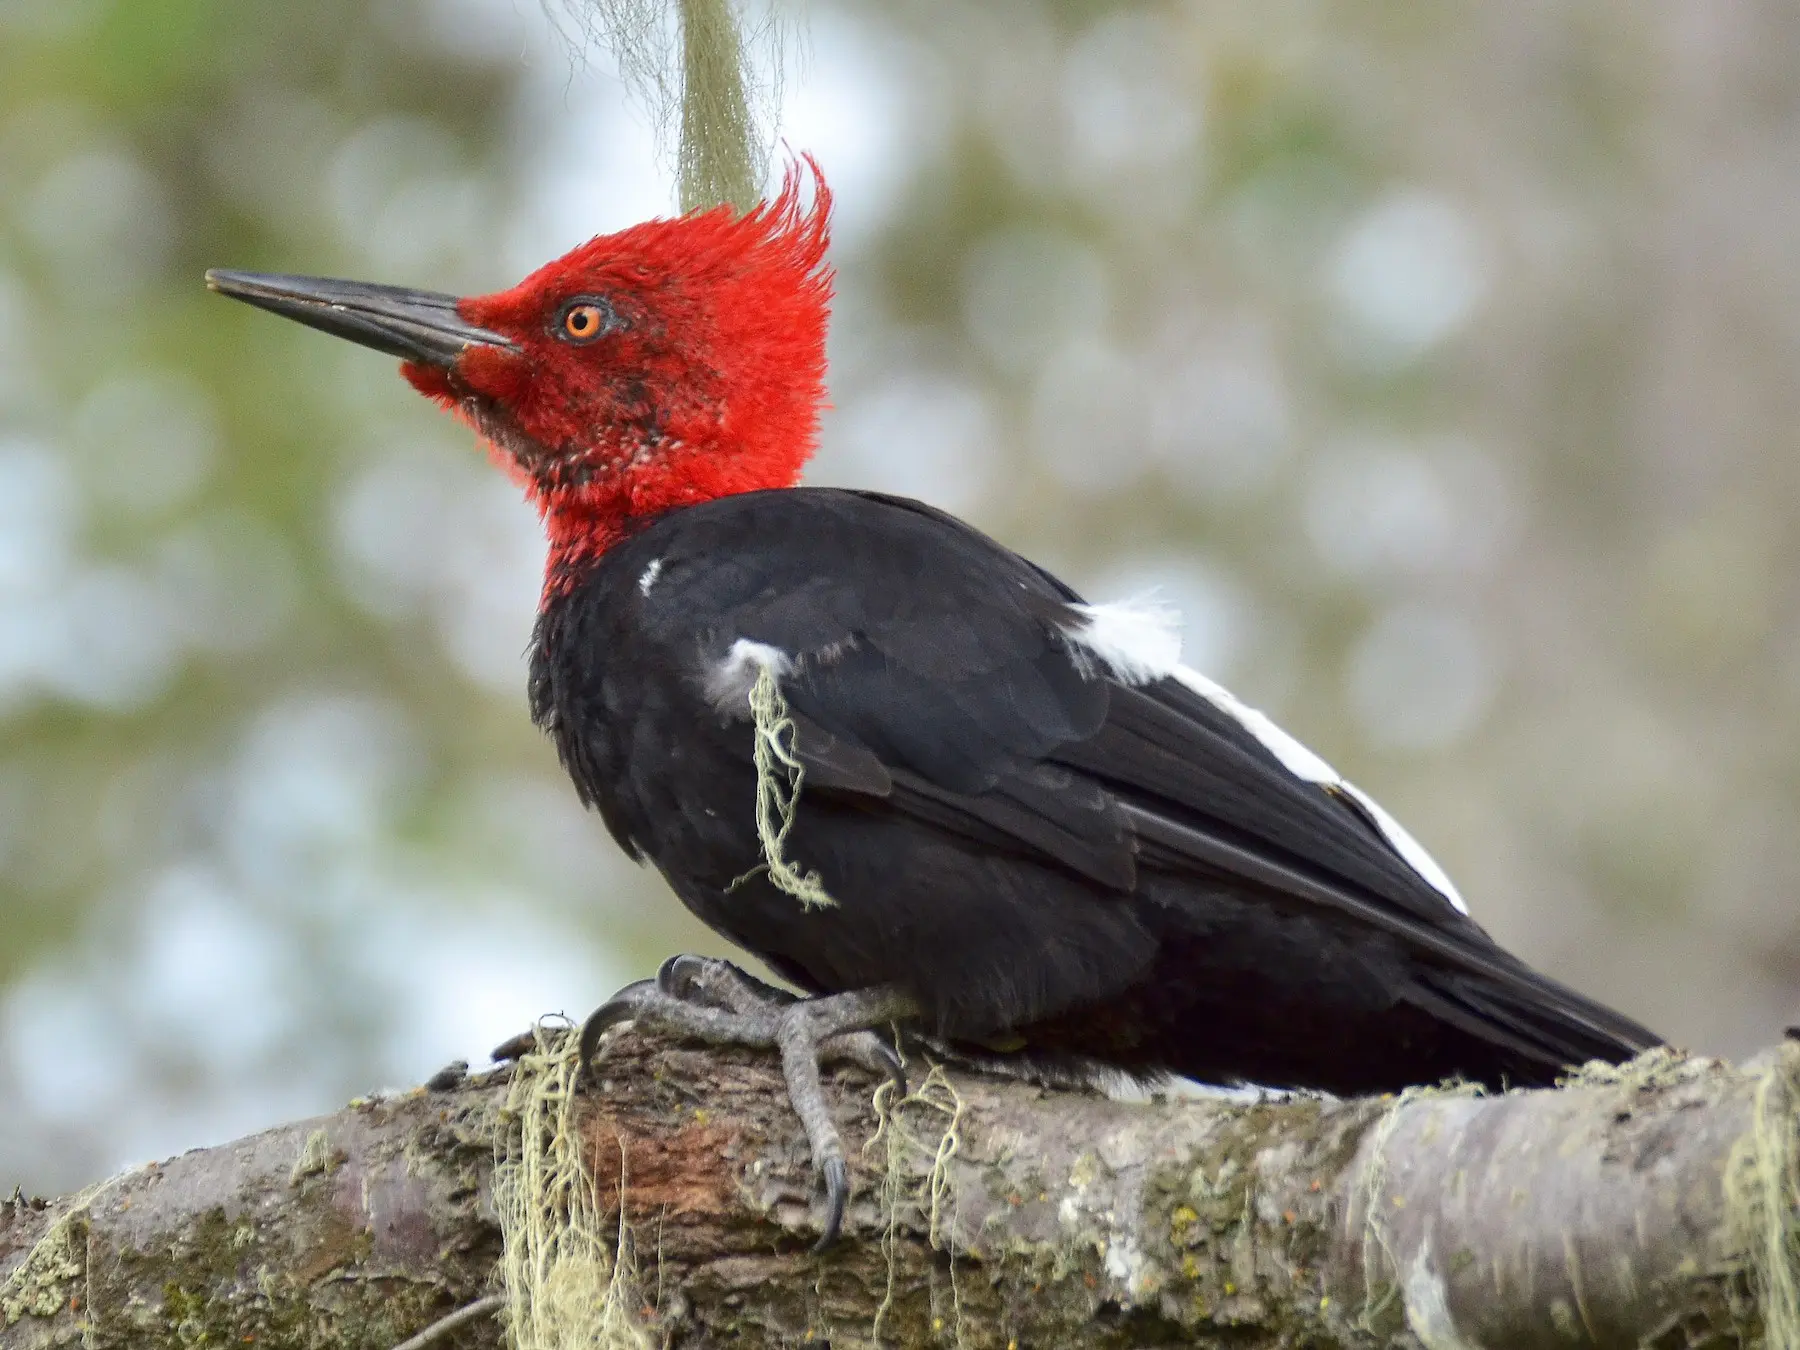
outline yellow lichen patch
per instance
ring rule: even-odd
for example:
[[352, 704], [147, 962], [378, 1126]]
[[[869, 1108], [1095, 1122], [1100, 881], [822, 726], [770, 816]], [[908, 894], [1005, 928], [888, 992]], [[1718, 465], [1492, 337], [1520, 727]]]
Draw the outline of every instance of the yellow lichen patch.
[[11, 1326], [26, 1316], [50, 1318], [69, 1306], [86, 1272], [86, 1223], [91, 1207], [103, 1194], [136, 1172], [131, 1172], [94, 1184], [74, 1197], [18, 1265], [0, 1283], [0, 1326]]
[[1175, 1207], [1171, 1213], [1171, 1239], [1177, 1245], [1183, 1245], [1190, 1230], [1199, 1220], [1199, 1214], [1193, 1207], [1185, 1204]]
[[59, 1217], [0, 1287], [0, 1325], [11, 1326], [26, 1316], [52, 1318], [69, 1303], [73, 1289], [84, 1273], [85, 1251], [73, 1212]]
[[342, 1161], [342, 1156], [333, 1150], [327, 1131], [322, 1128], [312, 1131], [307, 1137], [290, 1173], [289, 1186], [298, 1186], [305, 1178], [329, 1172]]
[[1694, 1060], [1686, 1051], [1667, 1046], [1655, 1046], [1621, 1065], [1599, 1060], [1591, 1061], [1558, 1079], [1559, 1087], [1576, 1088], [1619, 1086], [1644, 1089], [1671, 1086], [1686, 1080], [1699, 1068], [1704, 1068], [1705, 1061]]
[[1092, 1151], [1084, 1151], [1076, 1158], [1069, 1175], [1069, 1185], [1076, 1189], [1084, 1189], [1092, 1185], [1099, 1177], [1102, 1169], [1099, 1158]]

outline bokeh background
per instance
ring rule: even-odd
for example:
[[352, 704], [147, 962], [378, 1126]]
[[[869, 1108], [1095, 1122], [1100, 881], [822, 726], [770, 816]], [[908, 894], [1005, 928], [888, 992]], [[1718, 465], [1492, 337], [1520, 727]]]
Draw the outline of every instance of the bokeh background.
[[[1704, 1051], [1747, 1053], [1800, 1014], [1800, 9], [1772, 0], [1519, 0], [1488, 6], [1342, 0], [811, 0], [780, 108], [780, 133], [820, 156], [839, 194], [832, 412], [813, 479], [913, 493], [961, 513], [1104, 600], [1157, 588], [1187, 614], [1186, 651], [1379, 795], [1443, 860], [1494, 934], [1537, 963]], [[466, 291], [498, 288], [580, 240], [672, 207], [670, 162], [601, 51], [578, 52], [579, 24], [523, 0], [0, 0], [0, 1187], [59, 1191], [113, 1169], [414, 1081], [559, 1009], [578, 1014], [676, 948], [719, 949], [583, 815], [526, 714], [522, 675], [542, 550], [535, 518], [462, 431], [411, 395], [385, 359], [205, 294], [207, 265], [316, 272]]]

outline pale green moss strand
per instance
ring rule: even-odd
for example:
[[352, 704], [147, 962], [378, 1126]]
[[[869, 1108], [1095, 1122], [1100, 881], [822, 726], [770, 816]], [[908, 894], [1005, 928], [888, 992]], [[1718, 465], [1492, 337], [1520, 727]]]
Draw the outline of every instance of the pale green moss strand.
[[729, 203], [742, 213], [760, 200], [766, 154], [751, 108], [745, 44], [731, 0], [681, 0], [682, 80], [680, 143], [678, 162], [680, 204], [684, 213]]

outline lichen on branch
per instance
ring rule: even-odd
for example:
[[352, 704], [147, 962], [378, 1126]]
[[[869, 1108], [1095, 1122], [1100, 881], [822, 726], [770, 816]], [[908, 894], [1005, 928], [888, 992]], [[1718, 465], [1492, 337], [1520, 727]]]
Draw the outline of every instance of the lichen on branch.
[[[1665, 1053], [1552, 1090], [1485, 1096], [1438, 1092], [1367, 1102], [1308, 1097], [1126, 1101], [914, 1065], [915, 1093], [876, 1109], [874, 1081], [847, 1071], [828, 1085], [854, 1171], [843, 1241], [823, 1258], [808, 1254], [820, 1216], [815, 1177], [772, 1056], [707, 1050], [624, 1030], [610, 1039], [595, 1083], [577, 1094], [564, 1050], [547, 1040], [518, 1064], [451, 1087], [381, 1099], [126, 1175], [85, 1199], [0, 1207], [1, 1346], [257, 1344], [381, 1350], [502, 1285], [505, 1268], [527, 1266], [512, 1319], [526, 1345], [665, 1343], [1128, 1346], [1227, 1338], [1241, 1345], [1361, 1345], [1407, 1333], [1428, 1345], [1784, 1343], [1795, 1238], [1796, 1046], [1745, 1070]], [[560, 1333], [530, 1330], [566, 1287], [584, 1316], [611, 1307], [611, 1332], [561, 1312]]]

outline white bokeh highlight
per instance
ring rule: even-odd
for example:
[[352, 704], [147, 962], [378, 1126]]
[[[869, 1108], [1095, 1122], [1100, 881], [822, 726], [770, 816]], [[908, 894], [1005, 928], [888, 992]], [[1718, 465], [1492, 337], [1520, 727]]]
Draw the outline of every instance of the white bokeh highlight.
[[1365, 736], [1377, 747], [1410, 752], [1439, 751], [1471, 735], [1486, 717], [1501, 682], [1497, 658], [1471, 616], [1453, 607], [1422, 601], [1407, 601], [1394, 605], [1379, 615], [1354, 648], [1347, 672], [1347, 698]]
[[1446, 197], [1413, 188], [1395, 194], [1371, 207], [1347, 228], [1333, 252], [1328, 266], [1327, 291], [1351, 329], [1345, 344], [1354, 353], [1377, 363], [1408, 361], [1456, 334], [1468, 323], [1489, 291], [1491, 262], [1486, 247], [1468, 213]]

